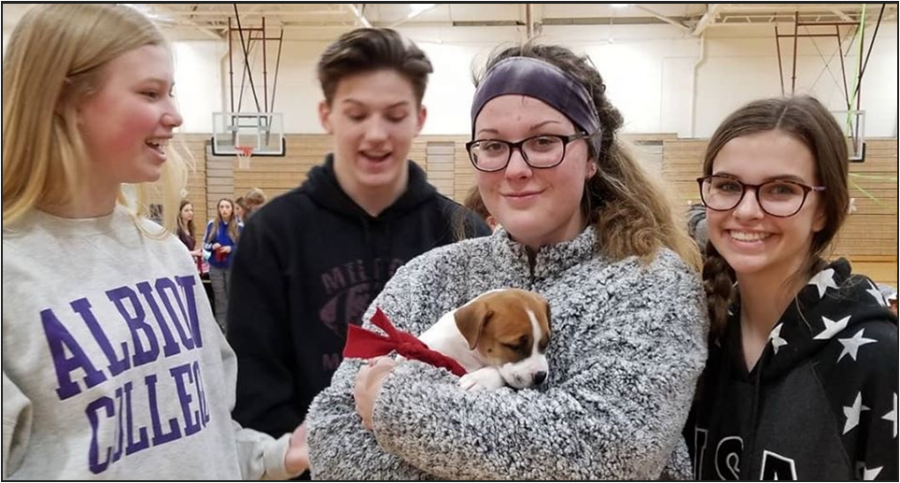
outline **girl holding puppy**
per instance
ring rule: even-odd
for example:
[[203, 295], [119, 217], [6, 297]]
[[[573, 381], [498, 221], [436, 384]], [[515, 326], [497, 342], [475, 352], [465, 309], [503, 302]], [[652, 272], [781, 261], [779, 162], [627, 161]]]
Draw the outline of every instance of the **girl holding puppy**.
[[[414, 361], [395, 362], [387, 357], [368, 367], [347, 359], [336, 372], [332, 385], [313, 401], [308, 418], [312, 477], [328, 479], [658, 479], [676, 446], [684, 449], [680, 435], [706, 355], [706, 322], [698, 273], [699, 254], [673, 213], [674, 205], [615, 139], [624, 119], [607, 99], [602, 79], [589, 61], [562, 47], [532, 45], [508, 49], [493, 57], [478, 86], [472, 108], [473, 139], [467, 147], [484, 203], [501, 227], [490, 237], [464, 241], [428, 252], [400, 268], [373, 303], [365, 319], [380, 307], [397, 327], [419, 335], [447, 312], [489, 290], [510, 287], [536, 291], [549, 301], [552, 314], [548, 380], [535, 388], [464, 391], [451, 373]], [[686, 456], [680, 459], [681, 476], [689, 476]]]

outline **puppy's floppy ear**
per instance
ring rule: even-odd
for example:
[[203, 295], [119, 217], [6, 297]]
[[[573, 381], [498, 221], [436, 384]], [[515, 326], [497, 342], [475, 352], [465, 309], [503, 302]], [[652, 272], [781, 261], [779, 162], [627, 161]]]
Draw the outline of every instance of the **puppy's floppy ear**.
[[490, 318], [493, 316], [493, 311], [488, 308], [487, 304], [478, 302], [472, 302], [458, 309], [454, 315], [458, 329], [467, 341], [470, 350], [475, 349], [485, 326]]
[[544, 302], [546, 309], [546, 318], [549, 329], [552, 325], [551, 320], [551, 310], [550, 305], [548, 302]]

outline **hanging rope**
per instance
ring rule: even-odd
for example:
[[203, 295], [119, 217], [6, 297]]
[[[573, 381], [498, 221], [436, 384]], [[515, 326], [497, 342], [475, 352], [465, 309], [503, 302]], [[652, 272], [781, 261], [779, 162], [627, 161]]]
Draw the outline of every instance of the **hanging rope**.
[[[858, 96], [860, 81], [860, 74], [862, 70], [862, 48], [864, 43], [865, 35], [866, 4], [862, 4], [859, 22], [858, 37], [860, 48], [860, 54], [858, 57], [856, 65], [855, 82], [853, 90], [848, 107], [848, 111], [852, 109], [854, 102]], [[848, 130], [851, 126], [851, 115], [848, 113], [847, 121], [848, 125]]]
[[250, 85], [256, 106], [257, 112], [261, 112], [260, 105], [256, 92], [251, 69], [249, 62], [249, 57], [248, 46], [245, 41], [239, 15], [237, 3], [233, 4], [237, 24], [240, 37], [245, 67], [248, 72]]

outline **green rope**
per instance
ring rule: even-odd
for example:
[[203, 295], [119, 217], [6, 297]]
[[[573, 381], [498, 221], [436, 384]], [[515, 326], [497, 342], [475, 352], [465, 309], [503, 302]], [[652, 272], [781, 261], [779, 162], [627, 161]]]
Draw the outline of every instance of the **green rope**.
[[854, 181], [850, 180], [850, 184], [853, 188], [857, 190], [863, 194], [873, 202], [877, 205], [882, 208], [889, 208], [890, 205], [884, 203], [867, 191], [860, 186]]
[[864, 175], [856, 173], [848, 173], [850, 177], [854, 177], [862, 179], [882, 180], [885, 181], [892, 181], [896, 182], [898, 178], [895, 176], [886, 176]]

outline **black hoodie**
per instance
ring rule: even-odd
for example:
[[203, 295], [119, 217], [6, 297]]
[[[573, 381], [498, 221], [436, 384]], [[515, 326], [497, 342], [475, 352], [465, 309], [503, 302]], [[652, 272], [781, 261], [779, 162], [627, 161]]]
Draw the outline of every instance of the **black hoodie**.
[[228, 340], [237, 354], [239, 371], [234, 418], [243, 425], [277, 436], [290, 432], [301, 423], [313, 398], [328, 385], [340, 362], [348, 323], [359, 324], [365, 310], [399, 266], [430, 249], [456, 241], [455, 228], [464, 219], [467, 237], [490, 234], [490, 230], [478, 216], [441, 194], [426, 181], [424, 172], [410, 161], [408, 188], [399, 199], [375, 218], [362, 209], [339, 186], [333, 168], [333, 158], [329, 154], [324, 164], [313, 168], [302, 186], [268, 202], [246, 223], [232, 268], [228, 320]]
[[708, 364], [685, 432], [697, 479], [805, 480], [810, 481], [863, 479], [898, 480], [897, 407], [898, 375], [897, 321], [875, 285], [868, 278], [851, 274], [849, 263], [842, 258], [818, 273], [800, 293], [771, 332], [770, 339], [753, 370], [748, 373], [743, 356], [738, 306], [732, 307], [730, 320], [721, 338], [711, 345]]

